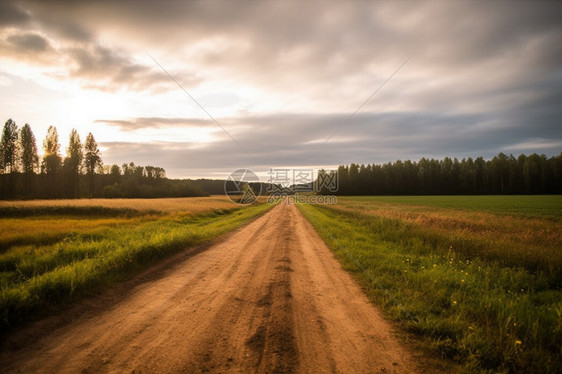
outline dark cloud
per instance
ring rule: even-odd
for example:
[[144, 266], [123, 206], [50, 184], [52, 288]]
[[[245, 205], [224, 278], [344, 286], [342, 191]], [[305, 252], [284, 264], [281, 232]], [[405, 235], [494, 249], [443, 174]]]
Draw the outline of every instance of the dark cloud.
[[19, 5], [4, 1], [0, 2], [0, 28], [8, 26], [12, 26], [21, 25], [27, 23], [31, 18], [28, 12], [20, 7]]
[[53, 32], [53, 34], [64, 40], [68, 40], [80, 42], [85, 42], [92, 41], [94, 37], [91, 32], [86, 29], [73, 21], [68, 19], [52, 18], [42, 18], [41, 23], [49, 30]]
[[32, 33], [28, 33], [24, 34], [16, 34], [8, 36], [6, 40], [10, 44], [14, 47], [19, 50], [25, 50], [31, 52], [29, 53], [43, 52], [50, 49], [50, 44], [45, 38], [40, 35]]
[[53, 64], [58, 60], [56, 52], [49, 41], [41, 35], [31, 32], [27, 32], [25, 33], [15, 33], [7, 35], [4, 40], [0, 39], [0, 57], [4, 56], [19, 61], [24, 61], [32, 65], [41, 66]]
[[69, 74], [71, 78], [76, 78], [86, 80], [88, 87], [104, 90], [115, 91], [125, 88], [140, 91], [147, 89], [159, 84], [170, 85], [170, 78], [163, 72], [156, 71], [146, 66], [137, 63], [113, 50], [98, 45], [94, 45], [90, 47], [80, 48], [71, 48], [66, 51], [73, 66]]
[[[2, 17], [18, 21], [11, 24], [29, 28], [41, 29], [45, 32], [52, 33], [54, 37], [64, 40], [69, 40], [81, 42], [91, 41], [95, 36], [92, 32], [82, 25], [85, 15], [80, 16], [71, 13], [77, 9], [75, 2], [66, 1], [56, 4], [56, 2], [32, 1], [21, 1], [11, 4], [9, 2], [3, 1], [0, 7], [5, 6], [8, 10], [8, 14]], [[4, 25], [0, 17], [0, 28]], [[55, 5], [60, 6], [59, 10], [54, 8]]]

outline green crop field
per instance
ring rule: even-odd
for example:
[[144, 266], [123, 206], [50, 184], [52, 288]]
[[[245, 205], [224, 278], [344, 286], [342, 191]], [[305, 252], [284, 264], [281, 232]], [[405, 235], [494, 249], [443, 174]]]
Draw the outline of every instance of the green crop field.
[[17, 202], [1, 202], [0, 207], [0, 330], [9, 329], [21, 323], [58, 309], [60, 305], [94, 292], [139, 271], [173, 253], [202, 242], [210, 240], [235, 229], [271, 208], [269, 203], [240, 208], [223, 197], [206, 198], [106, 200], [64, 200]]
[[398, 204], [407, 205], [410, 207], [419, 206], [426, 210], [429, 208], [448, 208], [459, 210], [486, 212], [500, 214], [511, 214], [519, 216], [545, 218], [549, 218], [557, 220], [562, 220], [562, 195], [502, 195], [492, 196], [488, 195], [486, 196], [375, 196], [347, 197], [343, 200], [350, 201], [360, 201], [377, 202], [381, 204]]
[[402, 197], [338, 197], [338, 205], [298, 205], [345, 267], [355, 275], [371, 299], [404, 329], [421, 339], [423, 346], [457, 362], [469, 371], [559, 372], [562, 368], [562, 198], [558, 196], [406, 196]]

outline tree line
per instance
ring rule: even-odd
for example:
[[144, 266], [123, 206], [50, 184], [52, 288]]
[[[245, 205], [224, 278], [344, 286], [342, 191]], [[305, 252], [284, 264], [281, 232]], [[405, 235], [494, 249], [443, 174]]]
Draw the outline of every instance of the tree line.
[[517, 157], [500, 153], [489, 161], [481, 157], [457, 159], [447, 157], [441, 160], [423, 158], [417, 162], [399, 160], [392, 163], [359, 165], [354, 163], [338, 167], [339, 186], [336, 195], [394, 195], [495, 194], [562, 194], [562, 154], [548, 158], [544, 155], [532, 154], [527, 156], [522, 154]]
[[[137, 197], [141, 198], [199, 196], [224, 193], [224, 181], [203, 179], [197, 181], [167, 179], [165, 170], [161, 167], [136, 165], [132, 162], [127, 164], [104, 166], [98, 145], [92, 133], [88, 134], [83, 145], [77, 131], [73, 128], [69, 136], [66, 157], [62, 157], [57, 127], [50, 126], [43, 142], [43, 157], [39, 159], [36, 139], [30, 126], [26, 123], [20, 130], [12, 119], [8, 119], [3, 128], [0, 143], [0, 199], [107, 197]], [[336, 194], [343, 195], [422, 195], [457, 194], [562, 194], [562, 154], [549, 158], [539, 154], [513, 156], [500, 153], [490, 160], [466, 158], [460, 160], [447, 157], [441, 160], [423, 158], [417, 162], [409, 160], [383, 164], [355, 164], [338, 166], [339, 185]], [[325, 194], [332, 191], [319, 191]]]
[[165, 171], [162, 167], [136, 165], [132, 162], [121, 166], [113, 165], [104, 167], [98, 145], [92, 133], [89, 132], [83, 145], [76, 129], [71, 130], [66, 151], [66, 157], [62, 157], [58, 133], [55, 126], [50, 126], [43, 142], [43, 157], [39, 158], [36, 139], [30, 125], [26, 123], [20, 130], [13, 119], [8, 119], [3, 128], [0, 143], [0, 198], [6, 199], [102, 197], [164, 197], [203, 196], [207, 194], [201, 187], [187, 180], [167, 180]]

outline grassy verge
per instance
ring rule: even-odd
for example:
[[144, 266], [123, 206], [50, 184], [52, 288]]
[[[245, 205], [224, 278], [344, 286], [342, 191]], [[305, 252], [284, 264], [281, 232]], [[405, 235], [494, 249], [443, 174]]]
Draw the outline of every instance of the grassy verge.
[[[9, 329], [24, 322], [57, 309], [60, 305], [89, 294], [127, 277], [173, 253], [202, 242], [210, 240], [237, 228], [271, 208], [268, 203], [239, 209], [215, 209], [195, 215], [187, 214], [136, 215], [124, 217], [101, 218], [104, 224], [96, 225], [96, 219], [88, 219], [79, 230], [59, 217], [43, 217], [48, 226], [57, 222], [66, 229], [60, 229], [60, 237], [50, 237], [51, 241], [12, 245], [4, 244], [8, 247], [0, 256], [0, 331]], [[81, 222], [79, 217], [64, 217], [72, 223]], [[14, 218], [6, 218], [8, 223], [15, 224]], [[27, 232], [37, 232], [30, 228], [26, 228]], [[42, 228], [40, 219], [37, 223]]]
[[[507, 244], [508, 236], [498, 229], [496, 237], [490, 234], [488, 244], [481, 242], [481, 232], [468, 229], [464, 226], [444, 229], [438, 220], [394, 214], [405, 207], [371, 206], [369, 199], [342, 199], [340, 205], [332, 206], [298, 205], [300, 209], [339, 258], [345, 268], [355, 274], [370, 298], [384, 309], [389, 317], [400, 323], [406, 330], [418, 335], [433, 349], [439, 351], [442, 355], [462, 364], [467, 371], [500, 372], [561, 372], [562, 324], [562, 292], [560, 288], [560, 267], [550, 265], [561, 263], [560, 238], [557, 242], [559, 252], [548, 251], [537, 254], [541, 259], [527, 263], [520, 255], [512, 258]], [[492, 257], [486, 249], [492, 245], [502, 249], [504, 258], [500, 259], [496, 250]], [[543, 223], [546, 231], [558, 223], [547, 220]], [[486, 213], [492, 228], [495, 215]], [[430, 216], [437, 213], [429, 207], [425, 207]], [[465, 212], [457, 213], [459, 220], [464, 220]], [[418, 209], [417, 215], [424, 216], [422, 209]], [[361, 205], [364, 209], [355, 209], [354, 204]]]

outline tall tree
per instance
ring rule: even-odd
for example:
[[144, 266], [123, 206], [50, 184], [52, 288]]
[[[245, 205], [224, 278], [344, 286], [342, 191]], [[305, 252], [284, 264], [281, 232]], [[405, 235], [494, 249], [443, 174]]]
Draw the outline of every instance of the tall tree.
[[36, 139], [29, 124], [26, 123], [22, 128], [20, 134], [21, 158], [21, 163], [24, 174], [33, 174], [37, 170], [38, 166], [38, 155], [37, 150]]
[[28, 197], [34, 197], [35, 191], [35, 184], [36, 178], [35, 173], [38, 168], [39, 160], [37, 150], [36, 140], [29, 124], [25, 124], [20, 131], [20, 140], [21, 162], [22, 169], [24, 174], [23, 181], [24, 182], [22, 192]]
[[84, 167], [88, 176], [89, 180], [90, 190], [90, 194], [93, 195], [94, 193], [94, 176], [97, 169], [101, 168], [102, 164], [101, 156], [101, 152], [99, 151], [97, 143], [93, 135], [89, 133], [86, 138], [85, 144]]
[[69, 145], [67, 149], [67, 157], [72, 167], [73, 173], [80, 174], [83, 158], [83, 153], [82, 146], [79, 135], [76, 129], [72, 129], [69, 139]]
[[61, 167], [62, 158], [60, 154], [60, 146], [56, 127], [50, 125], [46, 137], [43, 142], [44, 155], [41, 167], [42, 174], [46, 174], [46, 184], [43, 191], [46, 197], [61, 197], [59, 185], [60, 185], [60, 181], [58, 177]]
[[2, 159], [2, 164], [5, 172], [12, 173], [17, 172], [18, 150], [18, 146], [17, 142], [18, 138], [18, 129], [16, 123], [12, 119], [8, 119], [5, 124], [2, 132], [2, 136], [0, 146], [1, 153]]
[[55, 126], [50, 126], [47, 133], [46, 137], [43, 143], [44, 154], [43, 159], [42, 171], [48, 175], [53, 175], [57, 174], [60, 168], [62, 159], [60, 153], [60, 147], [57, 130]]
[[76, 129], [72, 129], [69, 139], [69, 145], [67, 149], [67, 156], [64, 162], [65, 176], [69, 195], [76, 197], [79, 195], [79, 176], [81, 171], [83, 158], [83, 153], [82, 146], [79, 135]]

